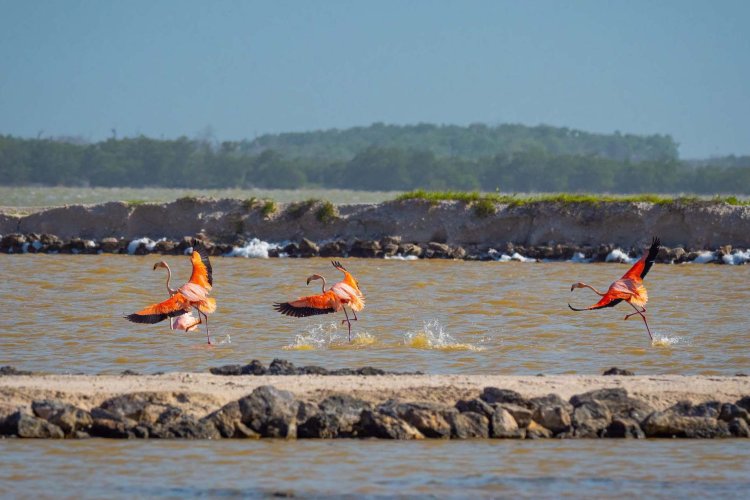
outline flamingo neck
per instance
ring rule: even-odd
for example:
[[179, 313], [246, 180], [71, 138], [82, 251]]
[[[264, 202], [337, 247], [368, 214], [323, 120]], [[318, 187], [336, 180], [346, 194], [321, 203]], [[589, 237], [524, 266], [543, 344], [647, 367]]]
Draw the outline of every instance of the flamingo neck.
[[165, 262], [165, 267], [167, 271], [167, 276], [166, 285], [168, 292], [170, 296], [174, 295], [177, 291], [173, 289], [170, 287], [171, 274], [171, 270], [169, 266]]
[[320, 278], [322, 281], [321, 289], [322, 293], [324, 293], [326, 292], [325, 287], [326, 286], [326, 282], [325, 278], [321, 276]]
[[597, 290], [597, 289], [590, 285], [583, 283], [581, 283], [581, 287], [586, 287], [592, 290], [600, 296], [604, 296], [606, 294]]

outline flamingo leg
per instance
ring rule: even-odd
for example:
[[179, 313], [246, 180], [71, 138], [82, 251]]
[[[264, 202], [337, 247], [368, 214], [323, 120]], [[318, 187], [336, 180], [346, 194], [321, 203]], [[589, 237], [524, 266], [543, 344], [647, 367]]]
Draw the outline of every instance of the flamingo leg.
[[342, 324], [347, 322], [348, 326], [348, 332], [349, 342], [351, 342], [351, 322], [348, 316], [348, 314], [345, 307], [342, 307], [343, 310], [345, 314], [346, 318], [345, 320], [342, 320]]
[[[646, 327], [651, 341], [653, 341], [653, 337], [651, 333], [645, 316], [642, 311], [639, 311], [636, 307], [636, 306], [631, 303], [629, 303], [635, 310], [637, 312], [627, 315], [625, 319], [626, 319], [630, 316], [637, 314], [639, 314], [642, 318]], [[645, 306], [643, 309], [644, 313], [645, 311]]]
[[205, 319], [206, 331], [207, 338], [207, 342], [210, 346], [211, 344], [209, 332], [208, 319], [208, 318], [206, 314], [201, 312], [200, 309], [195, 308], [198, 312], [199, 319], [200, 321], [201, 313]]

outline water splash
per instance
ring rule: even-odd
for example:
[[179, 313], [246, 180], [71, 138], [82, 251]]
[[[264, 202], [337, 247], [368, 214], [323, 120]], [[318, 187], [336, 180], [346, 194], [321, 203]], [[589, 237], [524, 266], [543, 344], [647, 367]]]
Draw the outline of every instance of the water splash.
[[633, 263], [638, 259], [629, 257], [628, 254], [619, 248], [616, 248], [609, 253], [606, 258], [604, 262], [616, 262], [629, 264]]
[[569, 262], [574, 263], [589, 263], [593, 260], [590, 258], [586, 258], [584, 254], [581, 252], [576, 252], [569, 261]]
[[411, 261], [418, 260], [419, 258], [415, 255], [409, 255], [405, 256], [400, 254], [396, 254], [398, 255], [388, 256], [389, 255], [384, 256], [385, 261], [386, 260], [392, 260]]
[[730, 255], [723, 255], [722, 260], [725, 264], [732, 265], [739, 265], [744, 264], [750, 262], [750, 249], [744, 251], [739, 250], [734, 252]]
[[655, 334], [653, 339], [651, 345], [655, 347], [670, 347], [674, 345], [683, 344], [687, 343], [685, 337], [677, 336], [662, 335], [662, 336]]
[[515, 251], [512, 255], [502, 254], [494, 248], [490, 248], [487, 253], [490, 257], [496, 261], [503, 262], [515, 261], [522, 262], [535, 262], [537, 259], [526, 257]]
[[278, 248], [278, 245], [263, 241], [257, 238], [254, 238], [241, 247], [236, 246], [225, 256], [232, 257], [257, 258], [269, 258], [269, 250]]
[[154, 241], [146, 237], [133, 240], [128, 244], [127, 249], [128, 254], [133, 255], [142, 243], [149, 252], [153, 251], [155, 246], [158, 241], [164, 241], [164, 238]]
[[285, 350], [313, 350], [324, 349], [335, 342], [348, 341], [348, 335], [341, 336], [338, 331], [338, 326], [335, 322], [326, 325], [322, 324], [317, 325], [311, 328], [307, 331], [303, 333], [295, 335], [294, 341], [288, 345], [281, 348]]
[[707, 251], [699, 252], [699, 254], [692, 262], [694, 263], [703, 264], [711, 262], [716, 260], [716, 256], [714, 252]]
[[461, 343], [445, 331], [438, 321], [434, 320], [429, 322], [424, 322], [422, 330], [406, 333], [404, 337], [404, 345], [412, 348], [421, 349], [430, 349], [448, 351], [482, 351], [485, 349], [469, 343]]

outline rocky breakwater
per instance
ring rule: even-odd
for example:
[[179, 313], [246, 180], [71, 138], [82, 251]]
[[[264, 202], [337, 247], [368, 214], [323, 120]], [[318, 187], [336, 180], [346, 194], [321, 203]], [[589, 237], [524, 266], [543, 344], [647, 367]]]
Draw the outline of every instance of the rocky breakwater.
[[[23, 390], [0, 386], [0, 436], [26, 438], [165, 438], [210, 439], [235, 438], [299, 438], [458, 439], [485, 438], [510, 439], [587, 438], [750, 438], [750, 394], [730, 401], [688, 398], [664, 406], [658, 391], [646, 397], [633, 396], [622, 384], [628, 377], [605, 377], [612, 382], [596, 381], [607, 386], [563, 397], [556, 393], [538, 394], [547, 384], [560, 386], [562, 379], [538, 382], [532, 396], [502, 386], [486, 386], [477, 390], [450, 383], [439, 387], [427, 385], [428, 379], [390, 393], [376, 387], [379, 379], [386, 377], [412, 377], [408, 374], [390, 375], [372, 368], [349, 370], [345, 373], [363, 374], [351, 380], [316, 367], [295, 368], [293, 364], [277, 359], [267, 368], [256, 361], [244, 366], [230, 365], [212, 370], [213, 387], [233, 387], [274, 374], [275, 384], [261, 383], [240, 397], [229, 398], [217, 405], [213, 396], [189, 391], [185, 385], [192, 377], [182, 373], [178, 390], [122, 392], [99, 399], [96, 394], [76, 394], [70, 381], [66, 384], [70, 392], [58, 390], [41, 391], [29, 387], [30, 378], [19, 385]], [[284, 385], [287, 378], [296, 392], [277, 387]], [[34, 377], [5, 370], [13, 377]], [[312, 388], [302, 396], [298, 390], [306, 385]], [[533, 388], [533, 380], [523, 380], [522, 385]], [[169, 385], [165, 380], [157, 380], [162, 389]], [[390, 378], [384, 383], [393, 387], [396, 379]], [[747, 386], [733, 381], [735, 388]], [[369, 385], [373, 391], [360, 392]]]
[[129, 204], [124, 202], [51, 208], [24, 215], [11, 211], [0, 212], [0, 252], [123, 253], [183, 253], [195, 237], [200, 238], [214, 255], [229, 254], [255, 240], [272, 243], [263, 256], [381, 257], [396, 256], [422, 258], [495, 259], [502, 255], [517, 255], [533, 259], [580, 259], [605, 260], [616, 247], [638, 255], [653, 235], [659, 235], [666, 248], [660, 257], [663, 262], [694, 260], [700, 251], [717, 251], [714, 260], [720, 263], [740, 250], [750, 248], [750, 207], [707, 201], [677, 201], [670, 203], [624, 202], [584, 202], [568, 203], [548, 201], [493, 205], [492, 210], [479, 210], [471, 203], [455, 201], [431, 202], [423, 200], [390, 201], [380, 204], [336, 206], [317, 200], [282, 205], [260, 200], [182, 198], [170, 203]]

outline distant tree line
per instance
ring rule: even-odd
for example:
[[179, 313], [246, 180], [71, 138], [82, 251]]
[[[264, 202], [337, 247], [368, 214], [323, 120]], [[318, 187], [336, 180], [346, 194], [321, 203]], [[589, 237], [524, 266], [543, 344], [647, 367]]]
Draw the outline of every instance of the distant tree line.
[[[590, 134], [594, 143], [610, 138], [611, 155], [593, 151], [567, 151], [571, 146], [562, 140], [563, 147], [553, 140], [541, 147], [528, 138], [532, 146], [525, 148], [518, 144], [507, 150], [501, 149], [481, 157], [439, 154], [429, 148], [407, 143], [391, 146], [362, 143], [362, 147], [349, 157], [322, 154], [290, 154], [289, 149], [270, 149], [244, 141], [215, 143], [192, 139], [160, 140], [143, 137], [112, 139], [91, 144], [49, 139], [27, 139], [0, 135], [0, 184], [129, 187], [238, 188], [284, 188], [317, 187], [369, 190], [474, 190], [514, 192], [567, 192], [739, 194], [750, 194], [750, 164], [734, 159], [717, 165], [688, 163], [677, 160], [675, 143], [669, 137], [597, 136]], [[568, 129], [549, 128], [552, 136], [569, 134]], [[651, 149], [636, 150], [638, 140], [647, 144], [654, 141]], [[526, 127], [533, 138], [540, 134], [539, 127]], [[424, 126], [429, 130], [438, 131], [448, 127]], [[624, 151], [628, 151], [624, 159], [617, 156]], [[371, 129], [392, 128], [374, 125]], [[351, 128], [341, 134], [354, 134]]]

